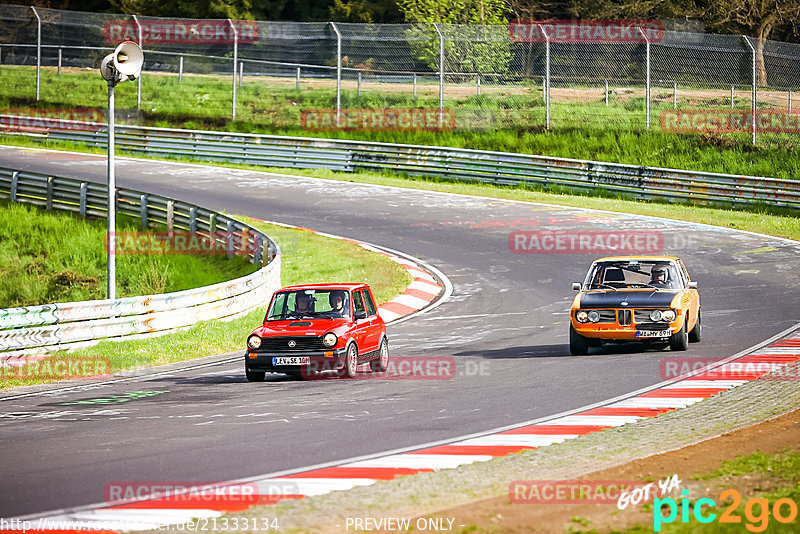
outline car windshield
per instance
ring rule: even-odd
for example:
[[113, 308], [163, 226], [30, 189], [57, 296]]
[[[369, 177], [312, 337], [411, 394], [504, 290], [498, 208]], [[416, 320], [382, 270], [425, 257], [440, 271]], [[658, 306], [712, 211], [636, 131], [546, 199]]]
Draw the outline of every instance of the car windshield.
[[607, 261], [595, 263], [590, 270], [584, 284], [585, 289], [609, 289], [613, 290], [635, 288], [675, 289], [680, 289], [680, 280], [674, 265], [668, 261], [655, 261], [625, 260], [623, 261]]
[[350, 299], [346, 290], [336, 289], [304, 289], [293, 291], [284, 291], [277, 293], [267, 314], [267, 321], [298, 319], [326, 319], [346, 317], [350, 317]]

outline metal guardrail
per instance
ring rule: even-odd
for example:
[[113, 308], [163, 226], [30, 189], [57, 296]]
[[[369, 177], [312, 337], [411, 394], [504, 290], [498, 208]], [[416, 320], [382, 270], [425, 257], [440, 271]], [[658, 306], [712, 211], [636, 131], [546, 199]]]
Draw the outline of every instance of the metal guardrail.
[[[144, 229], [157, 224], [166, 224], [168, 232], [186, 230], [224, 247], [228, 255], [244, 255], [263, 267], [250, 275], [213, 285], [166, 294], [0, 309], [0, 365], [16, 357], [90, 345], [102, 339], [117, 338], [134, 339], [150, 337], [190, 326], [200, 321], [235, 317], [267, 302], [272, 292], [280, 287], [281, 256], [277, 244], [267, 235], [253, 227], [222, 214], [183, 202], [156, 195], [125, 189], [117, 189], [117, 213], [139, 218]], [[11, 201], [35, 204], [46, 208], [77, 212], [85, 216], [107, 217], [107, 186], [81, 181], [0, 167], [0, 195], [7, 195]]]
[[[350, 172], [365, 170], [398, 172], [412, 175], [505, 185], [531, 185], [560, 191], [581, 192], [599, 191], [637, 200], [656, 200], [728, 207], [771, 205], [800, 209], [800, 181], [651, 167], [490, 151], [317, 138], [311, 138], [129, 126], [118, 126], [116, 131], [117, 147], [130, 153], [167, 158], [184, 158], [275, 167], [320, 168]], [[0, 115], [0, 131], [105, 147], [106, 136], [104, 124], [52, 119], [39, 119]]]

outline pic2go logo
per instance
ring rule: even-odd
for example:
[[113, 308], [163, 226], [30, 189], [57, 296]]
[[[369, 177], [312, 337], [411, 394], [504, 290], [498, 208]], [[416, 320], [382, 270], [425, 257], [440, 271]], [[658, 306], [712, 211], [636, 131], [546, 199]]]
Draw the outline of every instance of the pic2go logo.
[[[777, 499], [770, 510], [769, 500], [764, 498], [751, 498], [745, 504], [746, 529], [751, 532], [762, 532], [766, 530], [769, 522], [770, 514], [780, 523], [787, 524], [791, 523], [798, 517], [798, 505], [792, 499], [786, 498]], [[688, 501], [689, 490], [685, 489], [681, 491], [683, 496], [680, 503], [681, 523], [688, 523], [690, 519], [690, 510], [696, 521], [707, 525], [717, 520], [717, 515], [709, 510], [717, 506], [716, 502], [709, 498], [701, 498], [696, 501], [693, 506]], [[653, 505], [654, 520], [653, 524], [654, 532], [660, 532], [663, 524], [673, 523], [677, 519], [678, 511], [678, 505], [673, 498], [655, 498]], [[722, 492], [719, 498], [723, 501], [732, 501], [719, 517], [718, 523], [742, 524], [742, 517], [734, 513], [742, 501], [740, 493], [732, 488]], [[704, 505], [709, 507], [705, 514], [703, 510]], [[663, 515], [666, 506], [668, 515]]]

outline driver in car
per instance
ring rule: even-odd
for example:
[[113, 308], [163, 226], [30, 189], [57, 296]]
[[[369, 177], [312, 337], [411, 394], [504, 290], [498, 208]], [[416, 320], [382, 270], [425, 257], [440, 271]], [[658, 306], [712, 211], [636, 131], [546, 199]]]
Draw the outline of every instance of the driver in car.
[[667, 278], [668, 276], [667, 269], [663, 266], [657, 265], [652, 268], [651, 273], [651, 279], [649, 285], [660, 287], [668, 287], [669, 285]]
[[347, 311], [344, 305], [346, 297], [345, 296], [345, 292], [340, 290], [336, 290], [331, 292], [329, 296], [329, 302], [331, 306], [331, 312], [332, 316], [337, 317], [343, 317], [348, 315]]
[[315, 310], [314, 309], [313, 301], [312, 297], [308, 294], [304, 292], [300, 292], [296, 294], [295, 310], [289, 314], [292, 316], [301, 317], [305, 315], [313, 314]]

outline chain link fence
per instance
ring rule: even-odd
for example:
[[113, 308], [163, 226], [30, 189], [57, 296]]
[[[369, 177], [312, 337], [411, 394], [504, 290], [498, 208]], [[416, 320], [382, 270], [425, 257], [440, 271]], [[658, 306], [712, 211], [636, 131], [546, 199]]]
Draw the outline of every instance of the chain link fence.
[[105, 86], [97, 72], [101, 59], [126, 37], [141, 43], [146, 55], [142, 81], [120, 85], [116, 98], [123, 123], [160, 125], [176, 119], [201, 125], [224, 125], [233, 118], [291, 133], [304, 128], [303, 113], [310, 109], [332, 111], [330, 130], [345, 129], [352, 123], [352, 111], [403, 109], [437, 110], [438, 126], [457, 130], [583, 128], [626, 130], [658, 130], [723, 134], [746, 142], [797, 135], [800, 131], [793, 97], [800, 82], [800, 45], [729, 35], [663, 31], [658, 38], [616, 42], [582, 41], [565, 42], [543, 29], [544, 40], [518, 40], [508, 26], [472, 26], [441, 24], [361, 24], [168, 19], [0, 5], [0, 98], [6, 111], [38, 105], [53, 108], [105, 108]]

